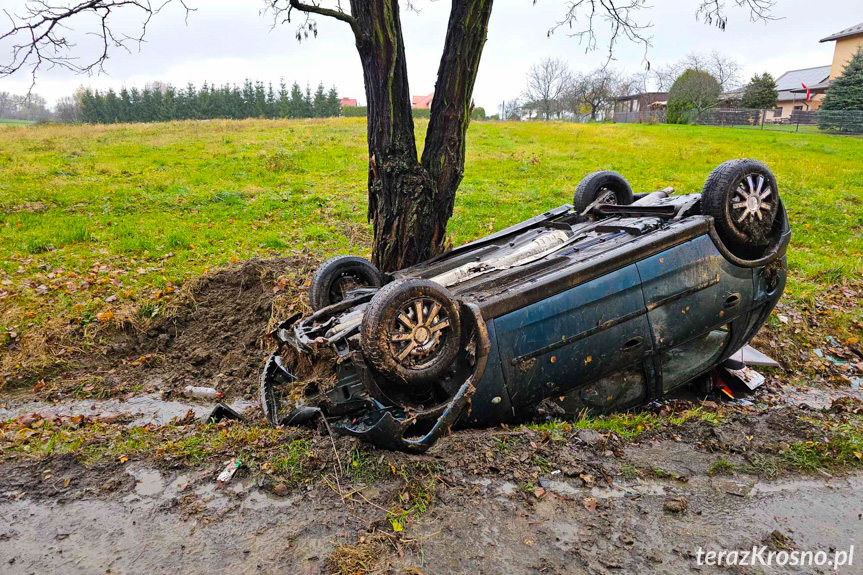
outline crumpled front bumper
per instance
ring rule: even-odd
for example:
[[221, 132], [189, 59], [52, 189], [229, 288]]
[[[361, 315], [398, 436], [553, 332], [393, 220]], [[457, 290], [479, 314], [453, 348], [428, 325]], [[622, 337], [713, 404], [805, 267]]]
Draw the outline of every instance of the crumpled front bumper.
[[[475, 323], [477, 342], [473, 371], [448, 401], [431, 409], [422, 411], [411, 410], [388, 400], [377, 384], [360, 351], [343, 349], [337, 352], [341, 363], [350, 364], [356, 372], [360, 393], [342, 401], [325, 405], [297, 405], [286, 415], [282, 416], [278, 388], [296, 382], [297, 378], [283, 360], [283, 352], [287, 347], [300, 354], [314, 356], [317, 346], [333, 346], [335, 342], [305, 337], [306, 323], [325, 312], [332, 313], [334, 308], [348, 308], [344, 301], [303, 320], [298, 316], [293, 316], [278, 326], [273, 334], [280, 347], [268, 360], [261, 376], [260, 387], [261, 408], [271, 425], [313, 425], [325, 419], [327, 429], [337, 434], [353, 436], [383, 448], [411, 453], [423, 453], [448, 432], [469, 405], [477, 384], [485, 370], [490, 345], [486, 326], [477, 307], [471, 304], [462, 304], [462, 313]], [[425, 430], [420, 435], [412, 434], [415, 429]]]

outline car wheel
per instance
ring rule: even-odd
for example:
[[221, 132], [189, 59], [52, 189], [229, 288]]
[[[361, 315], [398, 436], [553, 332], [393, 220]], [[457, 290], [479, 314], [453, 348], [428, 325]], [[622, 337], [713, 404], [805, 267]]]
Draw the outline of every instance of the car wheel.
[[579, 212], [583, 211], [598, 199], [601, 203], [609, 204], [626, 205], [633, 203], [633, 192], [628, 182], [618, 173], [611, 171], [597, 171], [583, 178], [575, 190], [573, 202], [574, 208]]
[[371, 365], [391, 379], [410, 385], [419, 385], [441, 378], [451, 367], [459, 352], [461, 336], [459, 306], [449, 292], [438, 284], [431, 281], [411, 278], [394, 282], [381, 289], [371, 300], [363, 318], [361, 329], [361, 344], [364, 355]]
[[309, 298], [312, 309], [316, 311], [337, 303], [343, 301], [348, 291], [361, 287], [381, 287], [383, 283], [383, 277], [379, 270], [369, 261], [363, 258], [354, 256], [336, 256], [323, 263], [318, 269], [312, 278], [309, 290]]
[[702, 213], [713, 217], [716, 230], [720, 238], [730, 247], [762, 247], [771, 244], [774, 222], [779, 206], [778, 184], [774, 175], [764, 164], [755, 160], [744, 159], [725, 162], [716, 168], [709, 176], [704, 186], [701, 199]]

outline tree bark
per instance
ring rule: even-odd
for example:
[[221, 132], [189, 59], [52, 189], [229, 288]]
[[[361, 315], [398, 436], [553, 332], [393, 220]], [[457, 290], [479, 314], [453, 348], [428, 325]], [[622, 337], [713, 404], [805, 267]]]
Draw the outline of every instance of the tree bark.
[[448, 220], [452, 216], [456, 192], [463, 178], [466, 152], [466, 134], [473, 106], [472, 95], [483, 49], [487, 38], [488, 24], [492, 9], [493, 0], [454, 0], [450, 16], [444, 50], [440, 63], [424, 150], [422, 156], [422, 164], [432, 180], [435, 188], [434, 205], [434, 221], [431, 228], [430, 249], [433, 256], [446, 248], [446, 228]]
[[443, 55], [440, 64], [422, 162], [418, 158], [398, 0], [350, 0], [351, 15], [341, 14], [334, 16], [316, 7], [292, 0], [291, 5], [300, 10], [335, 17], [351, 24], [363, 69], [367, 103], [367, 129], [369, 156], [368, 185], [369, 194], [368, 217], [374, 228], [372, 260], [384, 273], [405, 268], [441, 253], [446, 248], [446, 225], [452, 214], [456, 192], [464, 174], [466, 132], [470, 120], [471, 100], [492, 6], [492, 0], [453, 0]]
[[367, 103], [367, 129], [369, 156], [368, 185], [369, 194], [368, 217], [373, 222], [374, 234], [372, 256], [373, 262], [383, 271], [394, 271], [430, 257], [429, 224], [433, 219], [433, 188], [431, 180], [418, 161], [403, 38], [399, 13], [399, 0], [351, 0], [352, 13], [360, 32], [356, 43], [363, 69]]

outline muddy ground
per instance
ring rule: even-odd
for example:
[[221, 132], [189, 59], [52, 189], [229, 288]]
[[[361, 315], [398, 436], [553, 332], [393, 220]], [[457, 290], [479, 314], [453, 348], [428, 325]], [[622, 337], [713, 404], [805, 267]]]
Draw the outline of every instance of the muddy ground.
[[[445, 438], [424, 456], [411, 456], [378, 450], [349, 439], [301, 433], [308, 450], [303, 465], [278, 473], [260, 463], [243, 464], [231, 481], [221, 485], [216, 478], [232, 455], [230, 447], [210, 450], [194, 461], [165, 451], [205, 427], [194, 421], [210, 411], [213, 403], [179, 397], [185, 385], [213, 385], [255, 422], [261, 419], [255, 396], [258, 376], [270, 346], [266, 334], [276, 320], [305, 307], [301, 294], [315, 263], [298, 258], [249, 263], [203, 280], [191, 292], [188, 304], [140, 329], [130, 325], [106, 334], [97, 352], [77, 357], [34, 385], [11, 387], [0, 393], [0, 420], [5, 420], [0, 466], [0, 574], [299, 573], [714, 573], [863, 573], [863, 549], [852, 567], [699, 567], [697, 550], [746, 549], [840, 551], [859, 543], [863, 519], [863, 478], [853, 466], [802, 465], [791, 456], [798, 446], [829, 446], [836, 429], [859, 424], [861, 392], [833, 374], [801, 385], [783, 371], [768, 373], [769, 383], [743, 406], [687, 396], [653, 408], [675, 425], [653, 425], [638, 434], [560, 424], [459, 431]], [[166, 438], [157, 449], [119, 457], [86, 430], [107, 436], [132, 424]], [[46, 436], [46, 425], [83, 434], [88, 446], [62, 455], [26, 438]], [[220, 423], [227, 434], [241, 424]]]

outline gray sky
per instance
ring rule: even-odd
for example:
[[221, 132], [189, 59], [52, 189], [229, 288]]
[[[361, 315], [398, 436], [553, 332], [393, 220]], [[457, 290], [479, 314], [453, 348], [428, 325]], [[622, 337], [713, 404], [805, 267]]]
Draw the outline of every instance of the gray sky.
[[[187, 82], [240, 83], [246, 77], [276, 84], [282, 75], [288, 83], [337, 85], [341, 95], [365, 100], [359, 61], [347, 25], [319, 17], [319, 37], [299, 44], [294, 38], [295, 24], [283, 24], [271, 30], [272, 18], [260, 15], [261, 0], [187, 0], [196, 10], [185, 24], [180, 5], [167, 7], [151, 24], [145, 45], [129, 54], [115, 50], [106, 65], [106, 74], [87, 77], [56, 69], [39, 73], [35, 91], [53, 102], [83, 84], [98, 88], [133, 86], [159, 79], [183, 87]], [[818, 39], [863, 21], [863, 4], [858, 0], [778, 0], [775, 15], [784, 19], [767, 23], [752, 23], [746, 10], [729, 7], [729, 26], [724, 32], [694, 20], [698, 0], [653, 0], [654, 5], [639, 17], [652, 23], [652, 46], [647, 57], [654, 66], [671, 62], [692, 51], [721, 51], [744, 64], [744, 79], [764, 70], [778, 76], [785, 70], [831, 64], [833, 43], [819, 44]], [[474, 95], [476, 103], [492, 114], [502, 100], [517, 97], [523, 88], [528, 67], [544, 57], [553, 56], [566, 60], [574, 70], [588, 71], [604, 63], [604, 29], [599, 36], [600, 50], [585, 55], [584, 47], [561, 31], [549, 38], [545, 32], [564, 12], [565, 0], [539, 0], [534, 7], [531, 0], [496, 0]], [[444, 38], [450, 1], [420, 0], [421, 14], [402, 12], [412, 93], [417, 95], [432, 92]], [[635, 72], [642, 70], [643, 48], [623, 42], [615, 52], [615, 68]], [[11, 78], [0, 79], [0, 90], [16, 93], [26, 92], [31, 80], [25, 72]], [[92, 40], [81, 33], [87, 29], [82, 23], [77, 29], [78, 53], [92, 55]], [[117, 15], [114, 26], [132, 32], [137, 19]], [[0, 8], [16, 13], [25, 5], [24, 0], [0, 0]], [[8, 46], [0, 46], [0, 53], [8, 54]]]

